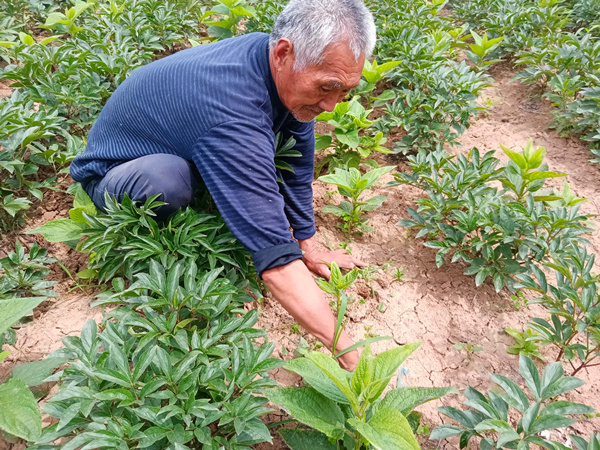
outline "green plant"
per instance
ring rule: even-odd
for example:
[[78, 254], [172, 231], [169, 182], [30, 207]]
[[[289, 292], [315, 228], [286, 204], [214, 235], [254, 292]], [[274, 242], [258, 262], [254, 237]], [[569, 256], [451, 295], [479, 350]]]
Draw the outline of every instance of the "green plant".
[[389, 61], [379, 65], [376, 59], [371, 62], [366, 59], [362, 73], [363, 78], [355, 90], [356, 93], [362, 96], [365, 96], [368, 108], [372, 105], [375, 107], [380, 107], [389, 101], [395, 99], [395, 94], [393, 90], [386, 90], [376, 96], [373, 96], [373, 92], [379, 82], [384, 78], [385, 74], [402, 62], [400, 61]]
[[527, 306], [528, 302], [528, 300], [525, 296], [522, 291], [518, 290], [515, 294], [511, 294], [510, 299], [511, 297], [512, 304], [515, 310], [520, 310], [525, 306]]
[[319, 287], [325, 292], [335, 297], [334, 304], [337, 320], [333, 343], [331, 351], [333, 355], [336, 355], [336, 349], [338, 341], [346, 324], [347, 320], [345, 317], [348, 301], [348, 299], [344, 291], [346, 289], [353, 284], [358, 276], [359, 272], [357, 268], [353, 269], [344, 276], [336, 262], [332, 262], [329, 266], [331, 274], [329, 280], [317, 279], [316, 281]]
[[497, 48], [505, 37], [500, 37], [489, 39], [487, 33], [480, 37], [473, 29], [470, 36], [475, 40], [475, 44], [468, 44], [470, 51], [467, 52], [468, 59], [477, 65], [475, 66], [480, 70], [486, 70], [493, 64], [501, 61], [500, 59], [488, 60], [488, 56], [493, 53], [496, 48]]
[[579, 436], [571, 435], [577, 449], [578, 450], [596, 450], [600, 448], [600, 434], [592, 434], [590, 438], [589, 443]]
[[208, 26], [208, 34], [218, 39], [224, 39], [235, 36], [238, 32], [238, 25], [242, 19], [254, 17], [255, 12], [254, 7], [241, 0], [219, 0], [211, 10], [206, 12], [202, 18], [203, 19], [216, 15], [222, 17], [217, 21], [209, 21], [204, 23]]
[[544, 338], [537, 333], [529, 329], [527, 329], [522, 333], [515, 329], [510, 328], [506, 328], [505, 332], [514, 338], [515, 342], [514, 346], [507, 349], [507, 353], [513, 354], [524, 355], [530, 357], [535, 357], [541, 360], [544, 359], [539, 352], [539, 343]]
[[[174, 213], [168, 221], [159, 224], [154, 218], [153, 209], [162, 204], [156, 201], [157, 195], [151, 197], [140, 207], [126, 195], [121, 204], [107, 196], [106, 201], [107, 214], [97, 213], [86, 193], [80, 192], [76, 195], [74, 207], [70, 212], [70, 219], [57, 219], [29, 232], [42, 234], [48, 241], [65, 241], [77, 244], [77, 250], [90, 254], [88, 268], [97, 271], [98, 281], [105, 281], [122, 274], [131, 279], [135, 273], [146, 271], [152, 259], [160, 261], [168, 268], [182, 258], [192, 258], [203, 269], [214, 269], [219, 265], [240, 271], [244, 279], [250, 280], [253, 292], [260, 296], [256, 278], [253, 274], [247, 253], [228, 230], [219, 216], [197, 212], [191, 208]], [[83, 241], [76, 243], [84, 237]]]
[[559, 350], [555, 361], [566, 360], [571, 365], [574, 375], [586, 367], [598, 365], [596, 361], [600, 356], [600, 315], [598, 311], [600, 307], [600, 297], [598, 293], [598, 284], [600, 277], [592, 272], [595, 259], [595, 255], [587, 253], [586, 247], [572, 246], [564, 257], [544, 264], [547, 269], [553, 270], [556, 278], [556, 285], [548, 281], [545, 273], [540, 268], [534, 268], [532, 275], [521, 275], [520, 286], [536, 293], [540, 296], [528, 302], [534, 304], [541, 304], [550, 314], [550, 321], [543, 318], [535, 318], [529, 323], [530, 328], [541, 336], [543, 344], [551, 344]]
[[465, 357], [464, 361], [469, 362], [474, 354], [483, 350], [483, 347], [476, 345], [469, 341], [465, 342], [459, 342], [454, 344], [453, 346], [456, 350], [460, 351], [465, 352]]
[[405, 275], [405, 269], [403, 268], [396, 268], [395, 272], [394, 273], [394, 281], [398, 282], [402, 282]]
[[328, 123], [334, 127], [334, 134], [316, 135], [316, 150], [323, 150], [333, 146], [333, 152], [322, 158], [315, 168], [315, 174], [319, 175], [326, 166], [329, 172], [336, 168], [358, 168], [359, 164], [374, 151], [382, 153], [393, 153], [382, 145], [387, 141], [382, 132], [378, 132], [373, 137], [362, 133], [374, 123], [367, 118], [373, 110], [366, 110], [359, 101], [360, 97], [355, 96], [351, 101], [338, 103], [333, 112], [323, 112], [315, 120]]
[[274, 403], [283, 406], [300, 422], [316, 430], [284, 429], [278, 431], [293, 450], [305, 450], [317, 448], [326, 450], [339, 448], [342, 440], [345, 449], [375, 448], [380, 449], [420, 449], [414, 435], [419, 423], [419, 415], [411, 411], [418, 405], [452, 392], [452, 388], [428, 388], [408, 387], [393, 389], [382, 398], [382, 393], [402, 363], [420, 344], [414, 343], [383, 352], [374, 357], [368, 345], [364, 348], [355, 371], [351, 373], [340, 368], [332, 358], [317, 352], [308, 353], [307, 357], [291, 360], [284, 365], [285, 369], [298, 373], [310, 387], [269, 389], [264, 394]]
[[366, 200], [362, 199], [363, 194], [375, 184], [382, 175], [389, 172], [395, 168], [395, 166], [387, 166], [371, 170], [362, 176], [358, 169], [351, 167], [347, 169], [336, 168], [334, 174], [330, 174], [320, 177], [319, 180], [338, 186], [338, 191], [342, 196], [349, 197], [350, 201], [343, 200], [339, 206], [329, 205], [323, 208], [323, 212], [329, 212], [343, 219], [342, 231], [346, 232], [357, 232], [370, 231], [373, 229], [367, 225], [368, 220], [361, 217], [363, 213], [378, 208], [387, 198], [381, 195], [372, 197]]
[[50, 272], [46, 265], [56, 262], [56, 259], [47, 256], [47, 250], [39, 247], [36, 241], [32, 244], [28, 254], [25, 249], [18, 240], [15, 242], [15, 252], [9, 252], [5, 258], [0, 259], [0, 270], [2, 275], [0, 278], [0, 298], [13, 298], [39, 296], [52, 297], [58, 296], [54, 291], [50, 289], [56, 282], [45, 280]]
[[65, 13], [54, 12], [48, 15], [44, 24], [39, 26], [39, 28], [52, 29], [62, 33], [67, 33], [73, 36], [84, 29], [84, 28], [75, 25], [75, 19], [93, 4], [80, 1], [76, 1], [75, 6], [65, 9]]
[[[592, 216], [579, 213], [579, 203], [568, 197], [568, 193], [540, 192], [547, 178], [561, 177], [565, 174], [550, 172], [543, 162], [545, 151], [542, 147], [534, 147], [530, 140], [521, 154], [502, 147], [511, 160], [505, 167], [498, 168], [499, 162], [490, 151], [481, 157], [476, 148], [472, 149], [468, 157], [463, 155], [451, 156], [441, 150], [431, 153], [422, 152], [408, 160], [413, 173], [402, 173], [395, 175], [396, 181], [390, 184], [407, 184], [423, 189], [429, 197], [416, 200], [419, 210], [407, 209], [412, 218], [401, 220], [398, 225], [418, 229], [417, 237], [429, 236], [426, 246], [436, 249], [436, 264], [441, 267], [447, 255], [452, 254], [452, 261], [465, 260], [469, 265], [464, 274], [475, 275], [476, 285], [481, 285], [489, 276], [493, 281], [497, 292], [505, 286], [512, 290], [516, 289], [514, 275], [531, 271], [536, 263], [565, 254], [571, 246], [586, 243], [584, 235], [590, 231], [585, 222]], [[493, 181], [500, 181], [503, 187], [499, 189]]]
[[238, 285], [238, 279], [221, 268], [202, 272], [193, 261], [182, 260], [167, 269], [153, 260], [147, 272], [138, 274], [129, 288], [125, 289], [124, 281], [116, 282], [114, 292], [105, 294], [96, 301], [96, 305], [119, 304], [103, 319], [103, 330], [98, 334], [95, 321], [87, 322], [80, 336], [64, 337], [62, 355], [71, 358], [70, 366], [50, 378], [60, 381], [59, 392], [44, 406], [45, 412], [61, 420], [45, 429], [32, 449], [41, 449], [63, 437], [62, 449], [99, 445], [116, 449], [141, 448], [218, 448], [243, 450], [256, 443], [270, 440], [270, 433], [259, 417], [270, 410], [264, 407], [265, 399], [257, 395], [261, 389], [276, 385], [265, 374], [282, 363], [269, 357], [275, 344], [265, 342], [259, 347], [256, 342], [265, 338], [265, 331], [254, 328], [258, 315], [256, 310], [246, 312], [242, 305], [249, 298]]
[[[284, 160], [287, 158], [294, 157], [298, 157], [302, 156], [300, 152], [293, 149], [297, 141], [292, 136], [285, 142], [283, 142], [283, 135], [280, 131], [275, 137], [275, 165], [277, 169], [288, 171], [294, 173], [293, 168]], [[282, 182], [281, 178], [278, 177], [277, 181]]]
[[[15, 345], [16, 341], [16, 333], [12, 327], [20, 323], [24, 317], [31, 315], [33, 309], [46, 300], [46, 296], [27, 297], [23, 295], [56, 294], [48, 289], [55, 283], [41, 280], [49, 274], [44, 264], [54, 261], [45, 256], [45, 249], [40, 249], [34, 244], [29, 255], [25, 254], [23, 247], [17, 242], [15, 252], [0, 260], [0, 268], [2, 272], [0, 279], [0, 333], [0, 363], [11, 353], [1, 348], [5, 344]], [[0, 430], [14, 436], [32, 441], [38, 438], [41, 432], [41, 415], [38, 409], [37, 402], [24, 380], [14, 377], [4, 383], [0, 384], [0, 404], [2, 408], [0, 415]]]
[[[430, 439], [441, 439], [460, 434], [460, 448], [466, 448], [473, 437], [481, 437], [480, 446], [481, 450], [528, 448], [532, 445], [538, 445], [547, 449], [566, 448], [561, 444], [539, 436], [541, 431], [569, 426], [575, 423], [568, 415], [587, 414], [593, 412], [593, 408], [585, 405], [561, 400], [555, 400], [558, 395], [568, 392], [584, 384], [582, 380], [572, 377], [565, 377], [561, 364], [557, 362], [547, 366], [541, 376], [532, 360], [526, 356], [519, 356], [519, 370], [534, 400], [531, 404], [528, 395], [513, 380], [501, 375], [490, 375], [501, 391], [489, 391], [487, 396], [471, 387], [466, 388], [464, 394], [467, 398], [466, 405], [473, 408], [465, 411], [452, 407], [446, 406], [438, 408], [441, 413], [458, 422], [462, 426], [442, 425], [435, 428], [430, 435]], [[509, 409], [511, 416], [515, 414], [520, 417], [516, 428], [509, 419]]]

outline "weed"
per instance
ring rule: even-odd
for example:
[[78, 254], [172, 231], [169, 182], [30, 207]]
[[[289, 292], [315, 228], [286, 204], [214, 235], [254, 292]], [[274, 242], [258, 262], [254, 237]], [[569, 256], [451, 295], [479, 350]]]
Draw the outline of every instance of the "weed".
[[476, 345], [469, 341], [465, 342], [454, 343], [453, 347], [457, 350], [465, 353], [465, 357], [464, 362], [469, 362], [475, 353], [483, 351], [483, 347]]

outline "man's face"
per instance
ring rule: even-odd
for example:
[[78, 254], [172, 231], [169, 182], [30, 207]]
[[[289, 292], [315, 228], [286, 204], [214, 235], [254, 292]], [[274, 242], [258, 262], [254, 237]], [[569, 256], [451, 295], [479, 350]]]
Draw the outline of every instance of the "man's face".
[[364, 64], [364, 55], [356, 61], [352, 52], [346, 43], [342, 43], [329, 46], [325, 51], [322, 63], [318, 65], [308, 66], [298, 71], [293, 70], [295, 58], [291, 44], [285, 49], [278, 48], [283, 41], [288, 41], [284, 39], [279, 42], [274, 50], [272, 66], [276, 69], [273, 74], [279, 96], [282, 102], [297, 120], [304, 122], [310, 122], [323, 111], [332, 111], [337, 103], [341, 102], [350, 90], [359, 84]]

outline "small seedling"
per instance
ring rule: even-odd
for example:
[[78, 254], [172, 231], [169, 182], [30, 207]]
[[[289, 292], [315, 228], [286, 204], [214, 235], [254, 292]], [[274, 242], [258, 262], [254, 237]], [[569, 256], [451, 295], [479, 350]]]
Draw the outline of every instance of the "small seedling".
[[527, 302], [528, 300], [525, 296], [522, 291], [518, 290], [515, 294], [511, 295], [512, 304], [515, 310], [520, 311], [523, 307], [527, 306]]
[[291, 328], [291, 332], [295, 334], [301, 334], [299, 327], [300, 327], [299, 323], [295, 322], [297, 323], [292, 324]]
[[510, 354], [514, 354], [525, 355], [529, 357], [535, 357], [543, 361], [543, 358], [539, 351], [539, 343], [544, 340], [538, 333], [530, 329], [527, 329], [522, 333], [515, 329], [507, 328], [504, 331], [515, 339], [515, 345], [506, 351]]
[[352, 252], [352, 247], [350, 246], [348, 241], [344, 240], [339, 243], [339, 248], [342, 249], [346, 250], [346, 254], [351, 254]]
[[456, 343], [452, 346], [459, 351], [463, 351], [467, 354], [464, 360], [466, 362], [470, 361], [472, 356], [477, 352], [483, 351], [483, 347], [475, 345], [469, 341], [465, 342]]
[[377, 309], [380, 313], [384, 313], [387, 309], [387, 308], [383, 302], [380, 302], [377, 307]]
[[394, 274], [394, 281], [399, 282], [403, 281], [403, 279], [405, 275], [405, 269], [403, 268], [396, 268], [396, 270]]
[[328, 205], [323, 208], [322, 211], [331, 213], [341, 218], [343, 223], [340, 226], [345, 233], [360, 233], [373, 230], [367, 224], [368, 219], [362, 217], [363, 213], [380, 207], [387, 198], [386, 196], [378, 195], [363, 201], [363, 194], [372, 187], [382, 175], [393, 170], [397, 166], [387, 166], [372, 170], [362, 175], [358, 169], [351, 167], [349, 169], [335, 168], [335, 174], [330, 174], [320, 177], [319, 180], [338, 186], [338, 190], [341, 195], [350, 199], [350, 201], [344, 200], [340, 203], [340, 206]]

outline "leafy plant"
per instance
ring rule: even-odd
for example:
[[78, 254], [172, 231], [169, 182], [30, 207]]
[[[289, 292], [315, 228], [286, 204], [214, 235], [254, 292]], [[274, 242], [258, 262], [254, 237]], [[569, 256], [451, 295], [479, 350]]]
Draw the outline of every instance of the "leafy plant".
[[67, 438], [60, 448], [73, 449], [83, 446], [106, 446], [117, 449], [138, 448], [204, 448], [249, 449], [252, 444], [272, 439], [260, 416], [270, 410], [264, 407], [265, 398], [253, 394], [276, 383], [266, 377], [266, 372], [280, 365], [280, 361], [269, 358], [275, 344], [265, 342], [260, 348], [255, 341], [265, 337], [265, 331], [253, 328], [258, 316], [256, 311], [245, 312], [242, 304], [249, 299], [239, 287], [237, 278], [223, 272], [222, 268], [201, 272], [194, 262], [182, 260], [168, 269], [153, 260], [148, 272], [139, 274], [127, 290], [122, 281], [115, 283], [115, 292], [102, 296], [95, 304], [123, 304], [104, 318], [103, 329], [99, 334], [95, 321], [87, 322], [80, 337], [65, 337], [62, 355], [72, 358], [70, 366], [50, 378], [61, 381], [59, 391], [45, 406], [45, 412], [61, 420], [45, 430], [32, 449], [40, 449], [60, 438]]
[[[513, 380], [501, 375], [491, 375], [492, 379], [497, 385], [501, 392], [489, 391], [487, 396], [471, 387], [467, 388], [464, 393], [467, 398], [466, 405], [473, 408], [465, 411], [453, 407], [445, 406], [438, 408], [441, 413], [458, 422], [462, 426], [442, 425], [435, 428], [430, 435], [430, 439], [441, 439], [460, 434], [460, 448], [466, 448], [473, 437], [481, 437], [480, 448], [484, 450], [496, 449], [529, 448], [531, 444], [550, 449], [567, 449], [563, 444], [538, 436], [541, 431], [571, 426], [576, 421], [566, 416], [593, 413], [593, 408], [582, 404], [554, 399], [559, 395], [580, 387], [584, 382], [577, 378], [564, 376], [561, 364], [557, 362], [547, 366], [541, 376], [532, 360], [526, 356], [520, 356], [519, 361], [519, 370], [534, 400], [531, 404], [528, 395]], [[519, 415], [518, 425], [514, 427], [509, 420], [509, 413]]]
[[317, 279], [316, 281], [319, 287], [325, 292], [335, 297], [334, 303], [337, 319], [334, 338], [331, 353], [335, 356], [338, 341], [347, 322], [345, 315], [348, 303], [348, 299], [344, 291], [346, 289], [352, 285], [358, 276], [359, 272], [356, 267], [343, 276], [337, 263], [333, 262], [329, 266], [331, 274], [330, 279], [326, 281], [322, 279]]
[[[476, 147], [471, 150], [469, 157], [463, 155], [451, 156], [441, 150], [431, 153], [422, 152], [408, 160], [413, 173], [402, 173], [395, 175], [396, 181], [390, 184], [407, 184], [423, 189], [429, 197], [416, 200], [419, 210], [407, 209], [412, 218], [401, 220], [398, 225], [419, 229], [417, 237], [431, 236], [425, 245], [437, 249], [436, 260], [438, 267], [444, 263], [446, 255], [452, 254], [452, 261], [465, 260], [469, 265], [464, 274], [476, 276], [475, 282], [479, 287], [489, 276], [493, 280], [497, 292], [506, 285], [511, 291], [515, 289], [514, 275], [531, 271], [535, 263], [566, 254], [571, 245], [587, 242], [584, 235], [590, 230], [585, 223], [591, 216], [579, 213], [579, 203], [565, 195], [540, 191], [548, 178], [561, 177], [565, 174], [551, 172], [543, 162], [546, 150], [529, 142], [521, 154], [502, 147], [511, 160], [505, 167], [498, 168], [499, 162], [490, 151], [481, 157]], [[504, 189], [497, 188], [493, 181], [500, 181]]]
[[493, 53], [495, 49], [499, 46], [504, 37], [500, 37], [489, 39], [487, 33], [480, 37], [475, 31], [471, 30], [471, 36], [475, 42], [474, 44], [468, 44], [470, 51], [467, 52], [468, 59], [477, 65], [475, 66], [480, 70], [486, 70], [490, 65], [502, 61], [499, 59], [491, 60], [487, 59], [489, 55]]
[[355, 90], [356, 93], [366, 97], [367, 105], [367, 109], [372, 105], [378, 107], [383, 105], [389, 101], [395, 99], [395, 94], [393, 90], [386, 90], [376, 96], [373, 96], [373, 92], [379, 82], [384, 78], [385, 74], [402, 62], [400, 61], [389, 61], [379, 65], [376, 59], [371, 62], [366, 59], [362, 73], [363, 78]]
[[50, 289], [56, 282], [44, 280], [50, 272], [46, 265], [56, 262], [56, 259], [47, 256], [47, 250], [39, 247], [36, 242], [33, 243], [28, 254], [20, 242], [16, 240], [14, 252], [9, 252], [5, 258], [0, 259], [0, 270], [2, 274], [0, 278], [0, 298], [14, 298], [39, 296], [52, 297], [58, 296], [54, 291]]
[[386, 141], [381, 131], [373, 137], [361, 134], [374, 123], [367, 118], [373, 110], [366, 110], [361, 104], [357, 95], [351, 101], [338, 103], [333, 111], [321, 113], [315, 120], [326, 122], [334, 127], [334, 134], [316, 135], [316, 150], [326, 149], [333, 145], [333, 152], [324, 157], [316, 166], [315, 175], [319, 175], [324, 167], [328, 167], [329, 171], [336, 168], [357, 168], [362, 160], [366, 158], [374, 151], [382, 153], [393, 153], [388, 149], [382, 146]]
[[[587, 253], [586, 247], [572, 246], [564, 257], [544, 264], [547, 269], [555, 271], [556, 283], [548, 282], [546, 275], [541, 269], [535, 268], [532, 274], [521, 276], [520, 285], [540, 295], [529, 303], [540, 304], [547, 309], [550, 315], [549, 321], [544, 318], [534, 318], [529, 325], [532, 330], [540, 335], [544, 344], [550, 344], [558, 348], [557, 361], [564, 359], [571, 365], [574, 375], [584, 368], [599, 364], [593, 362], [600, 357], [600, 316], [598, 312], [600, 305], [600, 298], [598, 291], [599, 276], [591, 273], [595, 260], [595, 255]], [[584, 339], [578, 339], [582, 334]], [[575, 364], [578, 358], [580, 364]]]
[[523, 355], [530, 357], [535, 357], [541, 360], [544, 359], [539, 352], [539, 343], [544, 338], [537, 333], [529, 329], [526, 330], [522, 333], [515, 329], [507, 328], [504, 331], [515, 339], [515, 345], [507, 350], [507, 353]]
[[73, 7], [66, 9], [64, 14], [62, 13], [56, 12], [49, 14], [44, 25], [40, 25], [39, 28], [52, 29], [62, 33], [68, 33], [73, 36], [84, 29], [75, 25], [75, 19], [93, 4], [81, 1], [77, 1]]
[[253, 17], [255, 12], [254, 7], [241, 0], [219, 0], [215, 6], [204, 14], [203, 19], [216, 15], [222, 17], [217, 21], [209, 21], [204, 23], [208, 26], [208, 34], [218, 39], [223, 39], [235, 36], [238, 32], [238, 25], [242, 19]]
[[466, 356], [464, 361], [469, 362], [474, 354], [483, 350], [483, 347], [476, 345], [469, 341], [467, 342], [459, 342], [454, 344], [453, 347], [458, 350], [465, 352]]
[[[191, 258], [203, 269], [213, 269], [221, 265], [239, 270], [244, 278], [251, 280], [254, 292], [260, 293], [247, 253], [227, 229], [220, 216], [197, 212], [190, 208], [176, 212], [168, 221], [160, 224], [154, 219], [155, 214], [152, 210], [163, 203], [156, 201], [157, 195], [151, 197], [140, 207], [126, 195], [121, 204], [107, 195], [106, 202], [106, 214], [95, 213], [95, 208], [85, 193], [81, 192], [75, 197], [74, 208], [69, 211], [70, 219], [57, 219], [29, 232], [41, 234], [50, 241], [67, 241], [77, 245], [78, 250], [90, 254], [88, 269], [95, 270], [97, 278], [102, 282], [121, 274], [132, 280], [134, 273], [146, 271], [151, 261], [156, 259], [169, 268], [182, 258]], [[77, 243], [82, 238], [86, 239]]]
[[[293, 168], [284, 160], [287, 158], [294, 157], [298, 157], [302, 156], [301, 152], [293, 149], [296, 143], [296, 141], [293, 136], [290, 136], [286, 142], [283, 142], [283, 135], [281, 132], [276, 134], [275, 141], [275, 165], [277, 169], [294, 172]], [[278, 182], [281, 182], [281, 180], [278, 176]]]
[[339, 206], [328, 205], [323, 208], [323, 212], [328, 212], [342, 218], [343, 222], [342, 227], [343, 232], [357, 232], [370, 231], [373, 229], [367, 225], [368, 219], [361, 217], [364, 212], [370, 211], [380, 207], [387, 197], [379, 195], [372, 197], [366, 200], [362, 198], [364, 193], [373, 186], [382, 175], [389, 172], [395, 168], [395, 166], [387, 166], [373, 169], [363, 175], [362, 176], [359, 170], [353, 167], [346, 169], [336, 168], [334, 174], [330, 174], [320, 177], [319, 180], [328, 183], [336, 185], [339, 193], [343, 196], [348, 197], [351, 201], [343, 200]]
[[280, 433], [292, 450], [327, 449], [345, 448], [358, 450], [362, 448], [390, 449], [420, 449], [414, 434], [419, 422], [419, 415], [412, 410], [418, 405], [452, 392], [452, 388], [432, 388], [404, 387], [391, 390], [382, 398], [382, 393], [402, 363], [420, 344], [414, 343], [383, 352], [374, 357], [368, 345], [364, 348], [354, 374], [341, 369], [332, 358], [317, 352], [311, 352], [305, 357], [292, 360], [285, 364], [285, 369], [298, 373], [309, 386], [298, 388], [267, 389], [264, 394], [274, 403], [282, 406], [300, 422], [316, 430], [281, 429]]

